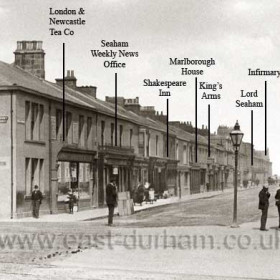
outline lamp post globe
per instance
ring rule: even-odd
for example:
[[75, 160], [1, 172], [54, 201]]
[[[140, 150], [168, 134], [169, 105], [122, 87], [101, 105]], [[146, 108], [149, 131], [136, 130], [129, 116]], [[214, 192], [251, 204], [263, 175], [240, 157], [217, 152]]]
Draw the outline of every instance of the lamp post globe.
[[239, 151], [240, 145], [241, 145], [244, 133], [240, 130], [240, 126], [238, 122], [238, 120], [237, 120], [233, 130], [231, 131], [230, 135], [233, 146], [235, 150], [238, 149]]
[[238, 154], [242, 141], [244, 133], [240, 130], [240, 126], [237, 120], [236, 123], [233, 129], [230, 134], [231, 139], [234, 150], [235, 156], [235, 160], [234, 187], [234, 195], [233, 214], [233, 222], [231, 227], [238, 227], [237, 220], [237, 193], [238, 169]]

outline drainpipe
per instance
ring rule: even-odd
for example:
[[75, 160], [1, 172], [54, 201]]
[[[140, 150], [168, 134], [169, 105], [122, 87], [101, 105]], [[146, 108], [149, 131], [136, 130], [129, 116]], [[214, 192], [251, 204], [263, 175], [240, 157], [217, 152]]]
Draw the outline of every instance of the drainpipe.
[[14, 185], [13, 176], [14, 172], [13, 167], [13, 148], [14, 150], [13, 143], [13, 135], [14, 137], [13, 128], [13, 91], [11, 91], [10, 109], [10, 113], [11, 131], [11, 219], [15, 218], [14, 217], [13, 213], [14, 201], [14, 189], [13, 191]]

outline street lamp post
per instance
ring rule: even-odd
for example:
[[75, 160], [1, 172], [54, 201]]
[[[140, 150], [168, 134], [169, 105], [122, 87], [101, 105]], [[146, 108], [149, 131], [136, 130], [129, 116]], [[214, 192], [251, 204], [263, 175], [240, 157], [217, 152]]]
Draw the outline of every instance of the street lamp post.
[[234, 196], [233, 215], [233, 222], [231, 227], [238, 227], [237, 220], [237, 182], [238, 178], [237, 174], [238, 170], [238, 156], [239, 150], [242, 140], [244, 134], [241, 132], [240, 127], [238, 122], [237, 120], [233, 130], [230, 134], [231, 139], [235, 154], [235, 167], [234, 186]]

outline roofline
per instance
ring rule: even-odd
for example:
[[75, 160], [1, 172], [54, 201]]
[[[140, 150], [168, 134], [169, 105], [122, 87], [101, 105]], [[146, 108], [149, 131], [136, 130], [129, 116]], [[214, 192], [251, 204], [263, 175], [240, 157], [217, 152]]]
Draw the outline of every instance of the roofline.
[[[9, 86], [0, 86], [0, 92], [3, 91], [8, 91], [17, 90], [25, 92], [51, 100], [54, 100], [62, 103], [62, 99], [58, 97], [51, 96], [45, 93], [39, 92], [22, 86], [16, 85], [11, 85]], [[113, 112], [112, 114], [106, 112], [100, 111], [96, 108], [90, 107], [67, 100], [65, 100], [66, 103], [72, 105], [72, 106], [81, 108], [85, 109], [89, 111], [93, 111], [98, 114], [102, 114], [110, 117], [114, 117], [114, 116]], [[165, 130], [157, 128], [144, 124], [141, 122], [135, 121], [131, 118], [132, 119], [121, 117], [123, 116], [118, 115], [118, 119], [119, 119], [148, 128], [158, 131], [162, 132], [166, 132]], [[174, 132], [173, 135], [177, 135]]]

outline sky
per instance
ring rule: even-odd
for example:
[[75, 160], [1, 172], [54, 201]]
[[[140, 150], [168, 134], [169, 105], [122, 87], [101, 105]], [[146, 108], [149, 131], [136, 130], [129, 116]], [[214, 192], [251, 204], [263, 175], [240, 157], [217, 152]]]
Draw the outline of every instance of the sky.
[[[74, 70], [78, 85], [90, 85], [97, 86], [97, 97], [101, 99], [114, 95], [114, 75], [118, 72], [118, 95], [128, 98], [139, 97], [142, 106], [155, 106], [155, 110], [166, 112], [166, 97], [159, 97], [158, 88], [143, 86], [143, 79], [182, 80], [188, 82], [186, 87], [172, 88], [169, 100], [169, 115], [171, 121], [190, 121], [195, 124], [195, 76], [181, 76], [180, 66], [169, 66], [169, 58], [214, 59], [216, 64], [211, 67], [193, 66], [187, 67], [191, 69], [204, 69], [204, 76], [197, 76], [198, 81], [223, 84], [220, 100], [204, 100], [200, 98], [203, 92], [198, 90], [198, 127], [208, 124], [207, 105], [211, 104], [211, 132], [215, 131], [219, 125], [233, 126], [238, 119], [246, 142], [251, 142], [251, 109], [254, 113], [254, 144], [256, 149], [264, 151], [265, 139], [264, 108], [237, 108], [235, 101], [240, 98], [241, 90], [252, 92], [258, 90], [258, 98], [254, 101], [264, 101], [264, 85], [267, 80], [268, 113], [267, 136], [270, 157], [273, 163], [273, 173], [280, 174], [280, 141], [279, 78], [272, 76], [248, 76], [248, 69], [280, 70], [280, 38], [278, 32], [280, 28], [280, 6], [278, 0], [239, 0], [233, 1], [211, 0], [152, 0], [67, 0], [55, 1], [41, 0], [0, 0], [0, 23], [1, 29], [0, 60], [9, 63], [14, 61], [14, 53], [17, 40], [43, 40], [43, 48], [46, 52], [45, 61], [46, 79], [51, 81], [62, 76], [62, 44], [65, 43], [65, 59], [66, 69]], [[56, 9], [84, 9], [86, 14], [82, 16], [86, 21], [86, 25], [73, 27], [75, 34], [71, 36], [50, 36], [49, 8]], [[101, 40], [112, 41], [124, 41], [129, 43], [128, 51], [139, 51], [139, 57], [119, 60], [126, 63], [126, 69], [110, 69], [103, 66], [105, 58], [93, 58], [90, 50], [97, 49], [105, 50], [101, 46]], [[80, 15], [55, 17], [77, 19]]]

